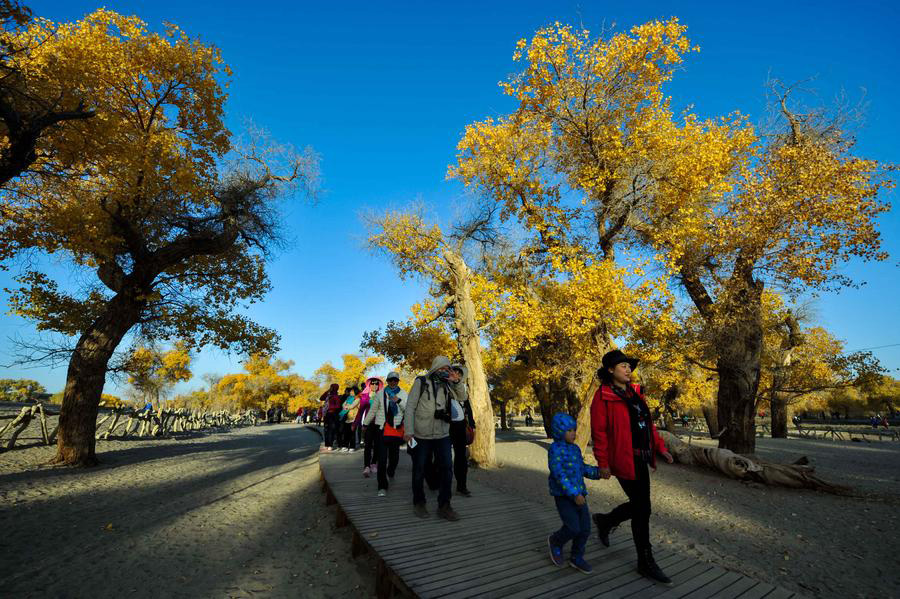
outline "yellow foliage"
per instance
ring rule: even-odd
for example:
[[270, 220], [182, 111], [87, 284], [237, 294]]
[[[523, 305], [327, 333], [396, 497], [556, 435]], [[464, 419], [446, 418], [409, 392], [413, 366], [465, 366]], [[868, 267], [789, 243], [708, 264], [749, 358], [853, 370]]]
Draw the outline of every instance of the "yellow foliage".
[[340, 370], [329, 362], [325, 363], [315, 371], [314, 376], [319, 382], [326, 386], [332, 383], [337, 383], [342, 390], [346, 387], [361, 384], [372, 369], [384, 362], [384, 358], [380, 356], [360, 356], [353, 354], [343, 354], [342, 359], [343, 366]]
[[318, 394], [318, 385], [290, 372], [293, 362], [274, 359], [266, 355], [256, 354], [249, 357], [243, 364], [245, 373], [229, 374], [221, 378], [213, 390], [218, 400], [237, 409], [266, 409], [272, 406], [279, 406], [286, 410], [295, 412], [298, 407], [313, 407]]
[[178, 342], [172, 350], [162, 352], [154, 348], [138, 347], [132, 352], [125, 364], [125, 371], [129, 374], [128, 383], [138, 391], [144, 401], [152, 399], [158, 403], [164, 394], [177, 383], [190, 380], [193, 374], [190, 369], [191, 357], [186, 345], [182, 342]]

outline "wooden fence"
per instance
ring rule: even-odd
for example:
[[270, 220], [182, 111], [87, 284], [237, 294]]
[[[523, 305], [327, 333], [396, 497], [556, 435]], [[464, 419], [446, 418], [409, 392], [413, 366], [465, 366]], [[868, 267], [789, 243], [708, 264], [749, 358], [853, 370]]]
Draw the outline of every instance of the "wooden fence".
[[[176, 433], [225, 428], [258, 424], [259, 420], [256, 412], [252, 410], [236, 413], [231, 413], [226, 411], [200, 412], [186, 409], [138, 410], [127, 408], [113, 408], [100, 419], [96, 427], [96, 439], [125, 438], [131, 435], [137, 437], [164, 437]], [[60, 416], [58, 412], [40, 403], [23, 407], [17, 415], [0, 415], [0, 420], [11, 420], [0, 429], [0, 451], [13, 449], [22, 432], [36, 419], [40, 425], [40, 439], [46, 446], [55, 443], [58, 427], [58, 422], [51, 428], [47, 418]], [[109, 424], [103, 431], [104, 425], [111, 420]]]

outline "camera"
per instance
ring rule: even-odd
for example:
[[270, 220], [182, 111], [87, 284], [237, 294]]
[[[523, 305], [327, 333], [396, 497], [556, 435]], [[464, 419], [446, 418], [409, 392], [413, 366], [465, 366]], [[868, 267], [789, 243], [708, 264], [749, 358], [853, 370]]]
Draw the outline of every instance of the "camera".
[[451, 422], [451, 416], [450, 412], [445, 408], [440, 409], [436, 409], [434, 413], [435, 420], [440, 420], [448, 423]]

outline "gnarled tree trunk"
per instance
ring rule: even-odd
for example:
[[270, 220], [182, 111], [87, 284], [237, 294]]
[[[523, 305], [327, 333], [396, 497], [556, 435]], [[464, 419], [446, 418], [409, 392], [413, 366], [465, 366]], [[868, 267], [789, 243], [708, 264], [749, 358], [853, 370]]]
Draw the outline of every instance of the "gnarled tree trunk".
[[470, 458], [480, 466], [489, 467], [495, 465], [495, 441], [494, 418], [481, 352], [481, 340], [475, 317], [475, 308], [471, 296], [470, 271], [462, 257], [457, 253], [447, 250], [442, 254], [450, 271], [450, 280], [452, 287], [454, 315], [454, 323], [457, 335], [457, 341], [468, 371], [467, 385], [476, 425], [475, 441], [470, 449]]
[[763, 333], [761, 322], [760, 302], [762, 285], [748, 284], [744, 293], [740, 294], [742, 300], [729, 315], [733, 319], [727, 329], [720, 331], [717, 347], [717, 367], [719, 378], [717, 401], [717, 413], [720, 432], [719, 447], [741, 454], [751, 454], [755, 452], [755, 410], [760, 374]]
[[55, 462], [78, 466], [89, 466], [97, 464], [95, 452], [96, 442], [96, 422], [109, 361], [125, 334], [138, 322], [144, 303], [132, 289], [118, 294], [111, 299], [106, 310], [79, 339], [70, 361], [67, 373], [67, 380], [60, 413]]

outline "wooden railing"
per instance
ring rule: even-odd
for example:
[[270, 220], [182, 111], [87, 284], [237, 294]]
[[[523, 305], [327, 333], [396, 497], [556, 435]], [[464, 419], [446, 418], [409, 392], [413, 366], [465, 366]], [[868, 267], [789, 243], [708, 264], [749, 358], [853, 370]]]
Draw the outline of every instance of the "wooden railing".
[[[96, 426], [96, 439], [125, 438], [131, 435], [137, 437], [164, 437], [177, 433], [259, 424], [259, 420], [255, 411], [249, 410], [237, 414], [225, 411], [201, 412], [186, 409], [138, 410], [128, 407], [111, 409], [101, 417]], [[47, 418], [57, 416], [59, 412], [40, 404], [23, 407], [17, 415], [0, 415], [0, 420], [11, 420], [0, 429], [0, 451], [13, 449], [22, 432], [36, 419], [40, 422], [41, 435], [40, 439], [46, 446], [55, 443], [58, 427], [58, 422], [51, 428]], [[110, 424], [103, 431], [104, 425], [111, 420]]]

